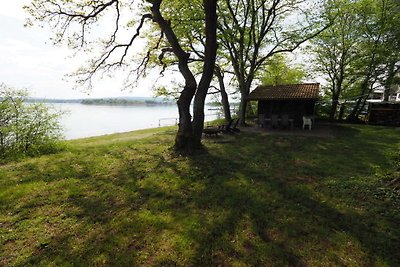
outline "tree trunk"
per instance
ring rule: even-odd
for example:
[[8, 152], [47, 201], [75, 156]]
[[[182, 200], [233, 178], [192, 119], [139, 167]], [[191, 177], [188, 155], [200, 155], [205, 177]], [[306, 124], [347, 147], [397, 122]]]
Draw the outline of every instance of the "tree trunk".
[[230, 110], [230, 106], [229, 102], [228, 95], [226, 92], [225, 88], [224, 88], [222, 89], [221, 90], [221, 99], [224, 113], [224, 117], [226, 122], [230, 122], [232, 119], [231, 111]]
[[338, 119], [340, 121], [344, 120], [343, 119], [345, 108], [345, 103], [343, 103], [340, 105]]
[[246, 95], [245, 93], [241, 92], [241, 99], [239, 107], [239, 125], [243, 126], [245, 125], [246, 113], [247, 106]]
[[[204, 107], [205, 99], [213, 74], [214, 70], [217, 46], [216, 39], [216, 24], [217, 20], [216, 11], [216, 0], [203, 0], [206, 25], [206, 35], [205, 56], [203, 68], [203, 73], [198, 87], [194, 76], [188, 66], [189, 54], [184, 51], [181, 46], [176, 35], [173, 30], [170, 23], [164, 19], [160, 11], [160, 6], [163, 0], [153, 0], [151, 8], [153, 21], [159, 25], [168, 41], [174, 53], [178, 59], [178, 67], [185, 81], [185, 85], [177, 103], [179, 112], [179, 128], [175, 140], [175, 144], [174, 148], [179, 152], [187, 153], [191, 153], [200, 146], [202, 133], [204, 125]], [[194, 111], [193, 123], [190, 113], [190, 105], [194, 95], [195, 96], [194, 105]]]
[[330, 120], [335, 120], [337, 109], [337, 108], [339, 104], [339, 99], [343, 88], [342, 87], [343, 82], [344, 78], [344, 68], [342, 65], [340, 68], [340, 71], [336, 78], [334, 79], [332, 91], [332, 105], [331, 109], [330, 116], [329, 115]]
[[367, 92], [370, 92], [370, 90], [368, 90], [368, 86], [369, 82], [368, 83], [369, 77], [370, 76], [367, 76], [361, 85], [361, 97], [357, 99], [356, 104], [353, 108], [350, 114], [347, 119], [349, 121], [353, 121], [357, 118], [359, 114], [361, 109], [360, 108], [362, 104], [363, 98], [367, 98], [366, 97]]
[[243, 76], [242, 82], [239, 82], [239, 87], [241, 94], [240, 110], [238, 111], [240, 112], [239, 123], [240, 126], [246, 126], [246, 120], [247, 110], [249, 102], [248, 103], [247, 98], [250, 92], [250, 88], [255, 74], [255, 68], [250, 68], [249, 72], [246, 79], [245, 80]]
[[2, 132], [0, 132], [0, 155], [3, 155], [5, 150], [4, 139]]
[[217, 0], [203, 0], [204, 9], [205, 13], [205, 23], [206, 37], [205, 52], [203, 70], [201, 79], [195, 96], [194, 103], [194, 111], [193, 125], [194, 147], [196, 148], [201, 146], [201, 139], [204, 126], [204, 112], [205, 100], [214, 72], [216, 58], [217, 44], [216, 30], [217, 28], [217, 17], [216, 13], [217, 3], [216, 5]]
[[393, 79], [395, 74], [394, 67], [395, 69], [395, 62], [391, 61], [393, 62], [390, 62], [388, 68], [388, 72], [387, 77], [384, 83], [384, 101], [389, 101], [389, 97], [391, 93], [391, 87], [393, 83]]
[[357, 113], [356, 112], [356, 117], [358, 118], [366, 105], [367, 101], [367, 97], [364, 97], [361, 105]]
[[185, 85], [183, 90], [181, 93], [177, 103], [179, 114], [179, 128], [175, 140], [175, 144], [174, 148], [179, 151], [190, 152], [193, 147], [193, 130], [190, 112], [190, 105], [197, 88], [197, 83], [194, 76], [188, 67], [189, 54], [183, 50], [169, 22], [165, 20], [160, 11], [160, 6], [163, 0], [153, 0], [151, 8], [153, 21], [158, 24], [168, 41], [174, 53], [178, 59], [178, 67], [185, 81]]
[[335, 95], [332, 96], [332, 103], [331, 110], [329, 115], [329, 119], [332, 120], [336, 119], [335, 118], [336, 113], [337, 109], [339, 96], [335, 94]]
[[[190, 151], [192, 146], [192, 133], [193, 133], [191, 117], [189, 110], [190, 110], [190, 104], [192, 98], [184, 97], [181, 96], [177, 102], [179, 117], [178, 131], [175, 138], [175, 142], [174, 149], [181, 151]], [[186, 90], [188, 89], [184, 89], [184, 91]]]
[[369, 88], [367, 94], [364, 94], [363, 98], [362, 96], [362, 101], [359, 102], [363, 104], [360, 104], [358, 109], [356, 113], [355, 112], [355, 117], [353, 118], [358, 118], [360, 116], [361, 112], [364, 108], [367, 102], [368, 96], [369, 95], [373, 92], [373, 83], [371, 83]]
[[240, 86], [241, 99], [239, 109], [239, 125], [244, 126], [246, 125], [245, 120], [246, 120], [247, 102], [247, 97], [249, 94], [249, 88], [247, 88], [244, 86]]
[[363, 98], [367, 98], [366, 94], [371, 92], [373, 89], [373, 84], [376, 80], [377, 77], [375, 76], [375, 81], [371, 79], [374, 77], [374, 75], [375, 69], [378, 63], [376, 58], [377, 54], [377, 46], [380, 39], [379, 37], [375, 42], [373, 52], [370, 59], [369, 58], [368, 70], [365, 74], [364, 79], [361, 85], [361, 97], [357, 100], [356, 104], [347, 119], [349, 121], [353, 121], [357, 118], [361, 111], [360, 107], [363, 100]]
[[224, 82], [222, 73], [219, 67], [216, 67], [215, 70], [215, 74], [218, 80], [221, 96], [222, 105], [224, 114], [225, 121], [228, 123], [229, 122], [232, 120], [229, 101]]

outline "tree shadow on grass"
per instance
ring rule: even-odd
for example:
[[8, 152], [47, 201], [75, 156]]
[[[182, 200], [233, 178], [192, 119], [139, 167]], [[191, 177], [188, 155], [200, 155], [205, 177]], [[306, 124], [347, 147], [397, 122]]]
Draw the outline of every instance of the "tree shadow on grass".
[[[361, 138], [355, 144], [346, 132], [340, 140], [312, 140], [304, 138], [274, 136], [267, 139], [245, 134], [235, 138], [236, 143], [222, 144], [211, 144], [208, 152], [189, 158], [172, 158], [166, 153], [140, 149], [130, 152], [118, 153], [89, 164], [90, 159], [70, 159], [74, 164], [83, 165], [68, 168], [61, 162], [56, 164], [50, 177], [44, 168], [35, 170], [37, 177], [27, 177], [31, 181], [55, 182], [59, 176], [71, 177], [74, 183], [58, 184], [73, 191], [60, 196], [60, 201], [35, 203], [32, 198], [28, 204], [32, 218], [25, 214], [32, 225], [42, 223], [35, 232], [48, 231], [41, 242], [35, 234], [35, 244], [32, 253], [20, 262], [20, 266], [52, 263], [57, 264], [113, 266], [145, 265], [150, 266], [169, 265], [187, 266], [272, 265], [306, 266], [324, 262], [341, 265], [349, 264], [341, 256], [352, 256], [353, 251], [358, 255], [359, 265], [374, 265], [380, 260], [391, 266], [398, 266], [400, 257], [398, 249], [400, 244], [394, 224], [384, 217], [375, 222], [377, 215], [369, 212], [358, 213], [352, 208], [344, 210], [318, 198], [315, 188], [295, 178], [299, 175], [313, 175], [313, 182], [324, 188], [323, 180], [332, 175], [348, 177], [357, 174], [357, 168], [364, 168], [365, 173], [371, 173], [371, 164], [385, 164], [385, 155], [380, 153], [383, 141]], [[337, 144], [358, 152], [353, 155], [354, 160], [363, 160], [356, 165], [347, 165], [335, 172], [331, 169], [326, 170], [320, 165], [330, 161], [336, 163], [334, 154], [343, 150]], [[310, 154], [317, 154], [312, 156], [312, 164], [298, 173], [292, 166], [295, 160], [307, 160]], [[108, 166], [102, 173], [96, 173], [100, 165]], [[368, 147], [368, 151], [355, 150], [360, 145]], [[354, 244], [348, 251], [345, 247], [348, 242]], [[328, 148], [318, 150], [309, 144]], [[342, 192], [337, 192], [337, 198], [345, 198]], [[47, 208], [57, 210], [47, 213], [43, 211]], [[351, 130], [351, 134], [358, 135], [357, 130]], [[38, 215], [41, 219], [37, 222], [33, 218]], [[115, 167], [111, 164], [115, 161], [119, 162]]]
[[[246, 251], [255, 257], [247, 258], [247, 264], [272, 264], [281, 263], [296, 266], [307, 265], [300, 254], [296, 243], [317, 242], [317, 246], [322, 245], [320, 253], [324, 253], [323, 242], [332, 242], [337, 233], [346, 233], [357, 240], [365, 253], [364, 263], [374, 265], [377, 261], [382, 260], [392, 266], [398, 265], [400, 257], [398, 249], [400, 245], [399, 237], [394, 236], [377, 227], [379, 223], [389, 223], [384, 219], [380, 222], [371, 221], [368, 213], [361, 215], [352, 212], [344, 213], [312, 197], [314, 193], [304, 188], [293, 186], [285, 181], [270, 177], [259, 171], [237, 168], [231, 170], [224, 176], [219, 178], [217, 187], [214, 180], [208, 180], [204, 189], [194, 200], [200, 209], [204, 208], [203, 203], [214, 203], [224, 210], [229, 214], [226, 219], [210, 227], [207, 234], [202, 236], [193, 236], [200, 244], [194, 260], [194, 264], [217, 265], [226, 263], [224, 258], [217, 258], [220, 254], [214, 250], [221, 251], [227, 250], [231, 253], [227, 260], [231, 257], [235, 257], [236, 252], [232, 249], [225, 247], [226, 241], [225, 235], [234, 235], [238, 230], [238, 225], [244, 217], [248, 217], [253, 224], [254, 232], [258, 234], [259, 246], [265, 245], [267, 251]], [[241, 175], [246, 178], [257, 177], [255, 184], [249, 185], [239, 184], [235, 186], [229, 185], [231, 180]], [[275, 227], [286, 232], [282, 241], [272, 240], [267, 232]], [[217, 156], [207, 162], [218, 162], [218, 166], [224, 166], [228, 159]], [[272, 262], [261, 260], [269, 250]], [[282, 216], [287, 216], [291, 217], [290, 223], [284, 223]], [[193, 161], [194, 165], [202, 168], [199, 161]], [[258, 195], [267, 192], [265, 197]], [[269, 198], [267, 194], [276, 195]], [[216, 249], [214, 244], [220, 244]], [[333, 254], [336, 248], [332, 246]], [[335, 260], [331, 256], [330, 260]]]
[[[193, 168], [199, 168], [198, 179], [205, 179], [207, 187], [193, 200], [202, 208], [201, 203], [213, 203], [231, 214], [223, 221], [216, 225], [211, 226], [209, 234], [200, 239], [201, 244], [196, 257], [210, 263], [219, 262], [210, 248], [227, 234], [230, 235], [235, 232], [238, 224], [247, 215], [253, 223], [257, 233], [263, 242], [270, 243], [280, 250], [281, 260], [291, 265], [303, 265], [304, 263], [293, 247], [293, 241], [283, 242], [272, 242], [266, 233], [269, 227], [276, 227], [282, 224], [281, 220], [282, 206], [290, 212], [285, 216], [292, 216], [294, 221], [284, 227], [288, 232], [287, 240], [291, 239], [306, 242], [310, 235], [310, 242], [315, 242], [315, 239], [332, 243], [336, 235], [344, 233], [356, 239], [360, 244], [364, 259], [366, 264], [373, 264], [382, 259], [392, 266], [399, 264], [400, 255], [398, 249], [400, 242], [399, 238], [396, 234], [395, 225], [390, 218], [380, 218], [376, 222], [377, 216], [368, 212], [359, 215], [355, 210], [344, 213], [315, 197], [315, 193], [306, 188], [301, 184], [287, 183], [290, 177], [270, 176], [261, 169], [253, 169], [245, 166], [250, 162], [241, 162], [240, 156], [246, 155], [246, 151], [238, 143], [236, 158], [231, 156], [229, 151], [222, 149], [218, 155], [207, 155], [207, 160], [197, 159], [192, 160]], [[382, 143], [377, 143], [366, 140], [360, 139], [356, 144], [349, 142], [341, 141], [352, 150], [357, 146], [361, 145], [368, 148], [367, 152], [361, 151], [355, 156], [355, 160], [360, 160], [359, 166], [371, 171], [371, 161], [385, 164], [385, 155], [379, 153]], [[240, 183], [236, 186], [228, 185], [239, 177], [244, 177], [245, 181], [256, 180], [250, 185]], [[267, 193], [265, 197], [259, 197], [262, 192], [268, 192], [272, 195], [278, 194], [279, 198], [269, 197]], [[218, 170], [219, 175], [210, 175], [210, 169]], [[379, 227], [380, 224], [388, 225], [389, 233], [386, 232], [384, 227]], [[347, 173], [339, 171], [339, 176]], [[369, 151], [376, 152], [372, 157]], [[257, 256], [248, 262], [256, 261]], [[279, 210], [280, 215], [276, 214], [276, 210]], [[352, 134], [358, 134], [355, 129]], [[225, 171], [223, 166], [229, 166]], [[347, 196], [338, 195], [339, 198]], [[259, 260], [263, 255], [258, 255]], [[212, 162], [215, 166], [209, 166]], [[302, 225], [306, 222], [310, 225]], [[286, 247], [285, 243], [291, 244]]]

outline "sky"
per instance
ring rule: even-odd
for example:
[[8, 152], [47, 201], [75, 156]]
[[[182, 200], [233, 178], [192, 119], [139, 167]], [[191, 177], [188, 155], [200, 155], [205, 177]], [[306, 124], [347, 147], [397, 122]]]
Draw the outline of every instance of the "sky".
[[3, 1], [0, 11], [0, 82], [14, 88], [27, 89], [32, 97], [49, 98], [61, 98], [65, 99], [84, 98], [114, 97], [123, 96], [154, 96], [150, 88], [153, 82], [151, 77], [144, 81], [135, 89], [131, 91], [121, 90], [125, 76], [118, 74], [111, 78], [95, 81], [93, 90], [85, 93], [83, 89], [73, 89], [74, 85], [72, 78], [67, 78], [66, 75], [74, 71], [83, 63], [80, 59], [72, 58], [73, 51], [65, 47], [54, 46], [49, 39], [51, 37], [51, 33], [48, 29], [35, 26], [26, 28], [24, 26], [27, 15], [21, 7], [28, 2], [28, 0], [16, 0], [12, 1]]
[[[65, 76], [78, 69], [85, 62], [80, 58], [73, 58], [73, 51], [65, 47], [52, 45], [50, 39], [53, 35], [48, 28], [41, 28], [37, 26], [29, 27], [24, 27], [27, 15], [22, 9], [23, 5], [29, 3], [29, 0], [15, 0], [13, 1], [3, 1], [0, 11], [0, 84], [3, 83], [10, 87], [27, 89], [32, 97], [45, 98], [57, 98], [65, 99], [88, 98], [116, 97], [125, 96], [144, 96], [148, 97], [154, 95], [151, 89], [158, 75], [150, 75], [145, 79], [134, 89], [130, 91], [122, 90], [123, 86], [123, 82], [126, 76], [121, 73], [117, 73], [112, 77], [107, 77], [101, 80], [95, 80], [93, 90], [86, 92], [82, 89], [73, 89], [75, 85], [73, 79]], [[177, 73], [164, 77], [164, 81], [173, 86], [183, 78]]]

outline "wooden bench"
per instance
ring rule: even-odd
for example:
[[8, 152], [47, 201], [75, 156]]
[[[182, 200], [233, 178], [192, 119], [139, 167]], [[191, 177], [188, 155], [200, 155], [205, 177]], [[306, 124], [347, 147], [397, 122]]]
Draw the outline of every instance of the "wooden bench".
[[204, 135], [208, 136], [212, 136], [213, 135], [218, 136], [218, 133], [221, 131], [220, 128], [216, 127], [207, 127], [203, 129], [203, 131]]

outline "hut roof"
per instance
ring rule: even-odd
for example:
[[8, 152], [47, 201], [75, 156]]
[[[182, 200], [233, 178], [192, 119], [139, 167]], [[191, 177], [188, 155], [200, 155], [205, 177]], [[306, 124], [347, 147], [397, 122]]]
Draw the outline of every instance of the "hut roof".
[[319, 83], [305, 83], [303, 84], [277, 85], [278, 86], [259, 86], [252, 91], [247, 98], [249, 100], [319, 100]]

